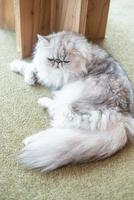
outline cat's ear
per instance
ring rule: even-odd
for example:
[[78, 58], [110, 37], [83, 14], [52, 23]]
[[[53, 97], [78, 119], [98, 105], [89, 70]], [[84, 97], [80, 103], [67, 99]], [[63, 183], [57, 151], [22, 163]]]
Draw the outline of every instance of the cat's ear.
[[45, 42], [46, 46], [47, 45], [49, 44], [49, 40], [44, 36], [42, 36], [39, 34], [37, 34], [38, 41], [42, 41]]
[[42, 36], [39, 34], [37, 34], [38, 41], [39, 40], [43, 40], [43, 36]]

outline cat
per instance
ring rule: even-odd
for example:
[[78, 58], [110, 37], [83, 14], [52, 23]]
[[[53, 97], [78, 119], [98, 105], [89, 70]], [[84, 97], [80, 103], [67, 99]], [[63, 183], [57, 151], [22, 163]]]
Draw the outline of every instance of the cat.
[[132, 141], [134, 133], [134, 90], [132, 84], [127, 75], [118, 62], [111, 57], [107, 52], [96, 45], [89, 43], [85, 37], [73, 32], [61, 31], [63, 32], [53, 33], [47, 36], [38, 35], [38, 41], [34, 52], [33, 61], [29, 63], [20, 60], [16, 60], [11, 63], [11, 70], [18, 73], [22, 74], [26, 83], [33, 86], [36, 82], [52, 89], [52, 98], [45, 97], [39, 98], [38, 102], [43, 108], [47, 109], [51, 119], [51, 128], [26, 138], [23, 142], [24, 146], [19, 155], [19, 160], [26, 168], [39, 169], [43, 172], [47, 172], [70, 163], [79, 163], [96, 160], [104, 159], [114, 154], [125, 146], [128, 141]]

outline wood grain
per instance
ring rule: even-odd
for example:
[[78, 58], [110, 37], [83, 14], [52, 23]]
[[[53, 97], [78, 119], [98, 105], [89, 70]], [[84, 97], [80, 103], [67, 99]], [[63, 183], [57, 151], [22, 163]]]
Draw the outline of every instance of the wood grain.
[[105, 34], [107, 19], [109, 7], [110, 0], [53, 0], [54, 5], [55, 9], [55, 17], [54, 15], [55, 26], [53, 29], [56, 31], [65, 30], [69, 30], [81, 33], [92, 40], [96, 39], [100, 39], [104, 38]]
[[55, 32], [65, 30], [69, 30], [82, 33], [88, 38], [92, 40], [97, 39], [104, 38], [108, 13], [109, 4], [110, 0], [14, 0], [15, 4], [16, 27], [17, 37], [18, 44], [20, 52], [20, 56], [23, 58], [29, 56], [31, 53], [34, 45], [36, 41], [36, 35], [39, 33], [45, 35], [50, 34], [48, 33]]
[[56, 0], [56, 31], [63, 30], [72, 30], [78, 32], [79, 30], [80, 11], [81, 7], [81, 0]]
[[110, 0], [89, 0], [88, 3], [87, 15], [86, 20], [86, 26], [85, 35], [89, 38], [93, 40], [99, 39], [103, 39], [105, 36], [106, 27], [108, 14], [109, 8]]
[[17, 18], [16, 22], [16, 26], [17, 38], [18, 44], [18, 48], [20, 51], [20, 57], [22, 57], [23, 58], [28, 56], [31, 55], [32, 50], [35, 43], [37, 39], [37, 34], [49, 34], [51, 30], [51, 20], [50, 22], [51, 16], [51, 1], [45, 0], [14, 0], [15, 6], [15, 11]]
[[14, 0], [0, 0], [0, 28], [9, 29], [14, 30], [15, 28], [15, 23], [14, 8]]

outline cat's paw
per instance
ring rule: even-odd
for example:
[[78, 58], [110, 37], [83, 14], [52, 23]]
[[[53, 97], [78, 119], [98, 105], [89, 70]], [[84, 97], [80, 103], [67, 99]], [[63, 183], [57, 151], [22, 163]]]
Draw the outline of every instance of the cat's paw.
[[15, 60], [10, 63], [10, 67], [11, 71], [18, 73], [21, 73], [22, 69], [22, 65], [21, 62], [23, 61], [19, 60], [15, 59], [17, 60]]
[[52, 99], [51, 99], [47, 97], [43, 97], [38, 99], [38, 104], [44, 108], [48, 108], [52, 106]]

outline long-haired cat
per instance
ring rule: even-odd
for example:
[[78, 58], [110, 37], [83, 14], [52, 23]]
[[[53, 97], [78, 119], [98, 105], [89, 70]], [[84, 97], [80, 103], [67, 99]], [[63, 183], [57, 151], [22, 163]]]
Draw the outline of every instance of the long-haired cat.
[[24, 140], [24, 147], [19, 156], [20, 162], [25, 166], [29, 168], [38, 168], [43, 170], [41, 171], [49, 171], [70, 163], [82, 162], [103, 159], [110, 156], [125, 146], [128, 140], [132, 140], [134, 133], [134, 89], [126, 74], [117, 61], [114, 60], [107, 52], [95, 45], [88, 43], [85, 37], [75, 33], [62, 31], [64, 32], [54, 33], [44, 37], [39, 35], [32, 63], [28, 63], [18, 60], [11, 62], [11, 69], [15, 72], [22, 74], [26, 83], [32, 85], [36, 82], [57, 90], [53, 91], [53, 98], [44, 97], [39, 99], [38, 102], [42, 107], [47, 109], [51, 118], [51, 128], [29, 137]]

